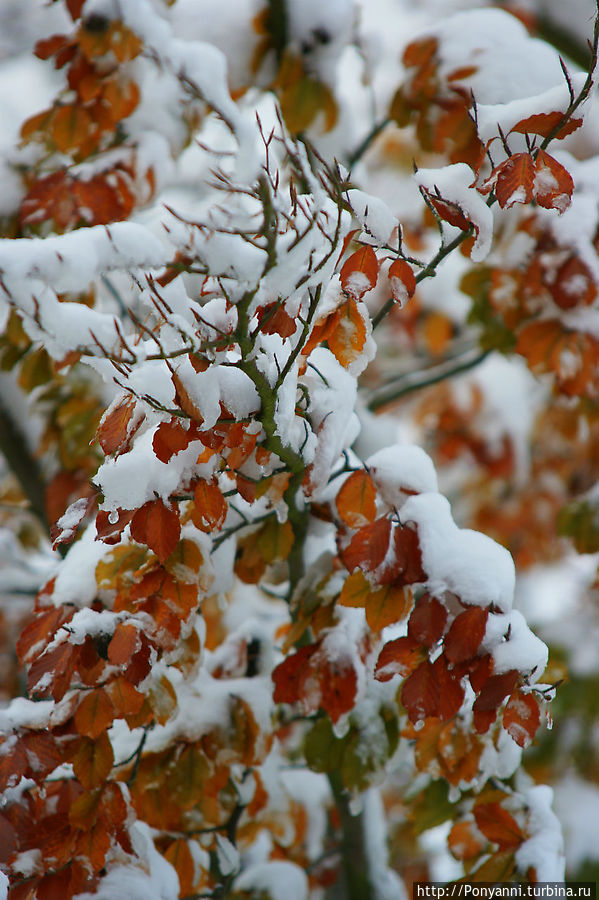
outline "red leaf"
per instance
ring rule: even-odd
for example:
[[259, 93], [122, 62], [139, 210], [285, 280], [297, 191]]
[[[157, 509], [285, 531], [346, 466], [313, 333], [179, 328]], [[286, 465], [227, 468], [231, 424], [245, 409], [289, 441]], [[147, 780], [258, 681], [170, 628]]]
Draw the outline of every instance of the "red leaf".
[[406, 677], [421, 663], [425, 656], [425, 652], [420, 644], [408, 635], [386, 643], [380, 653], [375, 667], [374, 676], [378, 681], [388, 681], [396, 674]]
[[475, 656], [484, 637], [489, 610], [481, 607], [472, 606], [457, 616], [454, 620], [444, 640], [444, 652], [447, 658], [451, 663], [456, 664], [463, 662]]
[[430, 648], [441, 638], [447, 619], [447, 610], [438, 600], [425, 593], [418, 601], [408, 621], [408, 635], [414, 640]]
[[52, 606], [35, 614], [35, 618], [25, 626], [17, 642], [16, 648], [18, 657], [21, 663], [29, 662], [34, 650], [40, 650], [42, 645], [46, 646], [52, 639], [59, 626], [69, 621], [74, 614], [74, 608], [66, 609], [60, 606], [56, 607]]
[[357, 674], [349, 658], [342, 658], [334, 660], [325, 660], [319, 667], [319, 680], [321, 692], [321, 699], [320, 704], [327, 712], [333, 722], [337, 721], [341, 715], [353, 708], [357, 689]]
[[[38, 693], [42, 696], [51, 695], [57, 701], [63, 697], [69, 687], [74, 667], [74, 646], [66, 640], [53, 649], [45, 653], [31, 665], [28, 675], [28, 690], [32, 693]], [[38, 687], [40, 681], [42, 686]]]
[[388, 550], [391, 531], [391, 521], [386, 517], [381, 517], [372, 523], [361, 528], [355, 534], [347, 547], [340, 552], [341, 559], [350, 573], [359, 567], [368, 571], [374, 571], [384, 560]]
[[498, 844], [501, 850], [517, 848], [524, 841], [525, 837], [513, 816], [497, 803], [482, 803], [475, 806], [473, 812], [477, 826], [489, 841]]
[[486, 682], [490, 678], [493, 666], [492, 658], [487, 654], [476, 658], [470, 663], [469, 670], [469, 679], [472, 687], [475, 693], [479, 693]]
[[363, 246], [346, 260], [341, 270], [340, 277], [343, 290], [355, 300], [359, 299], [376, 285], [379, 265], [375, 252], [371, 246]]
[[403, 586], [426, 581], [426, 574], [422, 568], [422, 559], [419, 541], [417, 532], [410, 526], [394, 526], [393, 543], [395, 553], [393, 561], [387, 564], [379, 579], [382, 584], [390, 582], [397, 586]]
[[400, 259], [396, 259], [391, 265], [388, 272], [389, 281], [392, 297], [401, 309], [413, 295], [416, 289], [416, 282], [414, 273], [412, 267], [404, 260]]
[[443, 199], [427, 191], [426, 192], [428, 199], [436, 211], [440, 218], [452, 225], [466, 232], [471, 227], [471, 221], [466, 216], [458, 204]]
[[439, 698], [438, 715], [441, 720], [447, 720], [456, 715], [460, 708], [464, 699], [465, 692], [463, 687], [460, 682], [448, 668], [446, 657], [442, 655], [437, 658], [433, 664], [434, 673], [439, 685]]
[[293, 335], [297, 328], [296, 322], [287, 312], [282, 306], [277, 303], [273, 303], [263, 308], [260, 318], [261, 324], [263, 317], [266, 321], [260, 327], [261, 331], [266, 334], [272, 334], [277, 333], [284, 339]]
[[540, 149], [537, 154], [534, 169], [534, 182], [533, 191], [536, 202], [543, 208], [556, 208], [561, 214], [569, 207], [575, 183], [567, 169], [545, 151]]
[[134, 540], [147, 546], [153, 551], [161, 562], [165, 561], [174, 550], [179, 540], [181, 528], [178, 513], [164, 504], [162, 500], [149, 501], [136, 511], [131, 522], [131, 535]]
[[401, 701], [408, 713], [410, 721], [414, 722], [431, 717], [437, 717], [439, 713], [440, 695], [440, 684], [434, 667], [427, 659], [410, 675], [404, 683], [401, 692]]
[[538, 703], [533, 695], [519, 690], [512, 694], [506, 706], [503, 716], [503, 726], [517, 744], [524, 749], [533, 740], [540, 723], [540, 711]]
[[305, 677], [309, 661], [318, 648], [317, 645], [309, 645], [300, 648], [295, 654], [287, 658], [272, 671], [272, 679], [275, 687], [273, 695], [274, 701], [278, 703], [294, 703], [300, 699], [302, 682]]
[[486, 681], [479, 695], [473, 704], [474, 722], [476, 728], [479, 733], [486, 732], [496, 717], [496, 711], [507, 695], [511, 693], [517, 682], [519, 675], [518, 670], [511, 670], [503, 674], [492, 676]]

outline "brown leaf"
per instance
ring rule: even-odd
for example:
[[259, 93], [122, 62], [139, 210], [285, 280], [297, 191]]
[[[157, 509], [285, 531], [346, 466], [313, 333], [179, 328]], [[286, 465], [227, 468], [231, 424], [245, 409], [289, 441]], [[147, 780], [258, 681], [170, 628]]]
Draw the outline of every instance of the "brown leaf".
[[138, 650], [141, 644], [138, 629], [133, 625], [120, 622], [116, 627], [112, 638], [108, 646], [108, 659], [114, 665], [123, 665], [130, 662], [131, 658]]
[[448, 836], [448, 846], [455, 859], [462, 861], [476, 858], [482, 852], [484, 845], [474, 823], [469, 821], [463, 821], [454, 823]]

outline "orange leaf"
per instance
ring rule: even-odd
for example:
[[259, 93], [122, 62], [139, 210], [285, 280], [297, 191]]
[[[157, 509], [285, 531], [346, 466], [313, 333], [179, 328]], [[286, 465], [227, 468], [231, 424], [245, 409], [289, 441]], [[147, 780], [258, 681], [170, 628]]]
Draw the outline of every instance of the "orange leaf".
[[122, 665], [130, 662], [131, 658], [138, 650], [140, 646], [139, 630], [132, 624], [119, 623], [116, 627], [114, 634], [108, 646], [108, 659], [114, 665]]
[[176, 871], [179, 879], [180, 892], [180, 896], [184, 896], [192, 894], [195, 881], [195, 863], [187, 840], [182, 838], [171, 843], [164, 854], [165, 858], [173, 867]]
[[111, 701], [106, 691], [102, 689], [96, 689], [87, 693], [83, 698], [77, 709], [74, 719], [77, 730], [82, 734], [94, 739], [111, 726], [115, 716], [115, 711]]
[[499, 845], [501, 851], [518, 847], [524, 841], [525, 837], [514, 817], [498, 803], [480, 803], [475, 806], [473, 812], [477, 827], [488, 840]]
[[170, 420], [172, 421], [160, 423], [153, 437], [152, 446], [157, 458], [162, 462], [167, 463], [175, 455], [187, 447], [191, 440], [197, 439], [196, 433], [186, 429], [175, 419]]
[[96, 432], [96, 436], [104, 453], [110, 455], [123, 448], [131, 436], [129, 429], [136, 403], [134, 399], [125, 396], [116, 406], [111, 406], [104, 415]]
[[226, 518], [228, 509], [227, 503], [218, 485], [215, 481], [210, 482], [202, 478], [196, 486], [194, 492], [194, 506], [191, 512], [192, 521], [199, 530], [206, 532], [216, 531], [221, 528]]
[[503, 726], [517, 744], [523, 748], [529, 745], [535, 735], [540, 723], [540, 711], [538, 703], [533, 695], [519, 690], [511, 695], [503, 714]]
[[534, 168], [534, 182], [533, 191], [536, 202], [543, 208], [556, 208], [561, 214], [569, 207], [574, 187], [574, 182], [569, 172], [564, 166], [543, 150], [539, 149], [537, 155]]
[[[534, 134], [544, 137], [548, 137], [553, 131], [564, 119], [564, 114], [556, 111], [545, 113], [534, 114], [526, 118], [521, 120], [512, 127], [511, 132], [515, 132], [525, 134]], [[580, 127], [584, 121], [580, 118], [571, 118], [566, 120], [555, 136], [558, 139], [562, 139]]]
[[532, 200], [533, 194], [534, 164], [531, 156], [527, 153], [517, 153], [497, 166], [490, 180], [495, 180], [495, 192], [501, 208], [509, 208], [517, 203], [528, 203]]
[[374, 674], [377, 681], [388, 681], [396, 674], [406, 677], [421, 663], [426, 654], [422, 647], [408, 635], [386, 643], [379, 654]]
[[370, 593], [366, 603], [366, 619], [371, 629], [375, 631], [379, 631], [386, 627], [403, 619], [409, 612], [412, 606], [412, 594], [402, 586], [387, 584]]
[[340, 552], [341, 559], [348, 570], [351, 574], [356, 568], [362, 568], [368, 571], [374, 571], [384, 560], [388, 550], [391, 531], [391, 521], [386, 517], [381, 517], [372, 523], [361, 528], [355, 533], [347, 547]]
[[462, 861], [476, 858], [481, 852], [484, 846], [476, 829], [475, 823], [467, 821], [454, 823], [448, 836], [448, 844], [450, 851], [455, 859]]
[[350, 297], [333, 315], [334, 325], [327, 337], [329, 348], [342, 366], [347, 367], [359, 357], [366, 343], [367, 335], [366, 321], [354, 299]]
[[367, 245], [362, 247], [348, 258], [341, 269], [340, 277], [343, 290], [353, 299], [358, 300], [377, 284], [379, 263], [374, 249]]
[[115, 123], [120, 121], [130, 115], [138, 105], [140, 97], [139, 89], [135, 81], [129, 79], [123, 80], [116, 78], [112, 78], [107, 81], [102, 94], [104, 102], [108, 104], [111, 117]]
[[132, 538], [139, 543], [146, 544], [156, 555], [161, 562], [165, 561], [174, 550], [179, 540], [181, 527], [177, 511], [166, 506], [161, 499], [149, 501], [136, 511], [131, 522], [130, 530]]
[[416, 289], [416, 282], [414, 273], [412, 267], [404, 260], [396, 258], [389, 268], [388, 272], [388, 276], [392, 297], [401, 309], [413, 295]]
[[96, 127], [89, 113], [81, 107], [73, 105], [66, 105], [58, 108], [55, 112], [49, 125], [49, 134], [59, 151], [66, 153], [79, 150], [85, 143]]
[[124, 717], [129, 715], [133, 715], [139, 712], [144, 702], [144, 695], [133, 686], [130, 681], [123, 677], [118, 677], [111, 682], [106, 686], [105, 690], [108, 695], [118, 717]]
[[351, 528], [357, 529], [374, 520], [376, 516], [376, 488], [370, 475], [362, 469], [354, 472], [345, 480], [336, 497], [336, 506], [342, 520]]
[[472, 606], [456, 617], [444, 639], [444, 654], [452, 664], [463, 662], [475, 656], [484, 637], [489, 610], [481, 607]]
[[408, 635], [414, 640], [430, 648], [440, 639], [443, 634], [447, 618], [447, 609], [436, 599], [425, 593], [417, 602], [408, 622]]

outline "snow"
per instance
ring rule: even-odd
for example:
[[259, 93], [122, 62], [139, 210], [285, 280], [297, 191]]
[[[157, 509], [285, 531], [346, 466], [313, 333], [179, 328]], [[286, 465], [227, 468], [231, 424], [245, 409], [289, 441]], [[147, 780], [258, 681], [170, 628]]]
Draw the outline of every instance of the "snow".
[[476, 177], [472, 169], [464, 163], [457, 163], [442, 168], [418, 169], [414, 176], [417, 184], [427, 190], [434, 196], [438, 193], [441, 198], [457, 205], [475, 228], [476, 238], [470, 254], [472, 262], [482, 262], [490, 252], [493, 238], [493, 213], [479, 192], [473, 187]]
[[416, 524], [421, 548], [423, 568], [427, 575], [427, 587], [433, 594], [442, 595], [447, 589], [458, 595], [465, 604], [487, 606], [493, 604], [505, 613], [511, 608], [515, 584], [515, 572], [513, 560], [508, 551], [484, 534], [467, 529], [460, 529], [453, 520], [448, 500], [438, 493], [425, 493], [409, 498], [402, 507], [400, 517], [403, 523], [412, 522]]
[[[504, 135], [508, 135], [512, 128], [520, 121], [534, 115], [555, 112], [564, 112], [570, 104], [570, 96], [567, 83], [561, 73], [561, 84], [550, 88], [538, 94], [516, 99], [506, 103], [488, 104], [477, 103], [477, 129], [481, 140], [485, 143], [494, 137], [499, 138], [499, 127]], [[580, 92], [586, 79], [586, 73], [573, 73], [571, 76], [572, 86], [576, 95]], [[584, 106], [575, 114], [578, 118], [585, 110]], [[493, 153], [495, 145], [491, 148]]]
[[100, 881], [98, 887], [93, 894], [85, 893], [77, 895], [77, 900], [115, 900], [115, 897], [127, 897], [127, 900], [179, 900], [179, 880], [175, 870], [155, 848], [150, 828], [142, 822], [136, 821], [129, 829], [134, 851], [140, 858], [140, 862], [147, 867], [146, 869], [130, 864], [126, 865], [118, 864], [108, 868], [108, 872]]
[[392, 507], [399, 507], [406, 498], [407, 493], [419, 493], [436, 492], [438, 488], [437, 475], [432, 461], [426, 452], [416, 445], [404, 445], [397, 443], [379, 450], [366, 459], [365, 465], [373, 478], [381, 497]]
[[538, 882], [556, 882], [563, 881], [565, 876], [565, 860], [562, 834], [560, 824], [552, 809], [553, 793], [552, 789], [545, 785], [538, 785], [529, 789], [524, 796], [528, 809], [527, 831], [532, 835], [516, 851], [515, 858], [517, 866], [523, 871], [527, 871], [530, 867], [534, 867]]
[[[488, 621], [483, 646], [492, 654], [495, 674], [501, 674], [514, 669], [523, 672], [530, 672], [530, 682], [538, 681], [546, 667], [548, 659], [548, 648], [529, 628], [524, 617], [519, 610], [511, 610], [507, 615], [490, 614]], [[509, 635], [508, 640], [501, 640], [505, 635]]]
[[558, 783], [555, 788], [555, 811], [563, 828], [567, 866], [570, 872], [576, 872], [586, 861], [599, 861], [599, 845], [597, 841], [597, 823], [599, 819], [599, 786], [583, 779], [571, 769]]
[[385, 202], [378, 197], [357, 189], [349, 189], [346, 195], [353, 211], [363, 230], [359, 238], [364, 243], [379, 246], [390, 244], [394, 230], [400, 225], [398, 219], [391, 211]]
[[110, 549], [101, 542], [95, 540], [96, 534], [95, 522], [92, 522], [83, 532], [78, 541], [70, 547], [69, 552], [63, 561], [57, 565], [56, 578], [53, 594], [53, 602], [57, 605], [65, 603], [81, 607], [91, 604], [95, 598], [98, 590], [95, 575], [96, 565]]
[[272, 900], [308, 900], [308, 880], [306, 874], [296, 864], [286, 861], [271, 861], [257, 864], [250, 866], [235, 879], [233, 886], [236, 891], [265, 891]]

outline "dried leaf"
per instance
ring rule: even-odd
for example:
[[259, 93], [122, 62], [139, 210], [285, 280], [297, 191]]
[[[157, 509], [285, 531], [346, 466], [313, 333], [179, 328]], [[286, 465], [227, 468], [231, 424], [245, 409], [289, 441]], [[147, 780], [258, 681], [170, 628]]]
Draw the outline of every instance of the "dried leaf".
[[417, 602], [408, 622], [408, 634], [413, 640], [430, 648], [442, 637], [447, 619], [447, 610], [437, 599], [425, 593]]
[[388, 681], [396, 674], [406, 677], [426, 658], [426, 652], [420, 644], [408, 635], [391, 641], [385, 644], [380, 653], [375, 668], [374, 675], [377, 681]]
[[376, 488], [370, 475], [365, 470], [359, 470], [354, 472], [345, 480], [338, 493], [335, 501], [337, 510], [341, 518], [350, 528], [357, 529], [374, 520], [376, 516]]
[[340, 277], [343, 290], [355, 300], [361, 299], [364, 294], [375, 286], [378, 278], [379, 263], [374, 249], [367, 245], [354, 252], [346, 261], [341, 270]]
[[529, 745], [533, 739], [540, 724], [540, 712], [539, 705], [535, 697], [530, 693], [525, 693], [519, 690], [511, 695], [505, 708], [503, 716], [503, 726], [517, 744], [523, 748]]
[[456, 616], [444, 640], [444, 654], [452, 664], [458, 664], [474, 657], [477, 653], [485, 633], [489, 610], [483, 607], [473, 606]]
[[136, 511], [132, 519], [130, 529], [133, 540], [145, 544], [153, 551], [161, 562], [165, 561], [175, 549], [180, 537], [181, 527], [177, 510], [166, 506], [162, 500], [157, 500], [149, 501]]
[[488, 840], [499, 845], [500, 850], [516, 849], [526, 838], [513, 816], [509, 813], [498, 803], [480, 803], [474, 806], [473, 812], [477, 827]]

